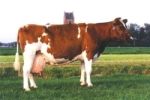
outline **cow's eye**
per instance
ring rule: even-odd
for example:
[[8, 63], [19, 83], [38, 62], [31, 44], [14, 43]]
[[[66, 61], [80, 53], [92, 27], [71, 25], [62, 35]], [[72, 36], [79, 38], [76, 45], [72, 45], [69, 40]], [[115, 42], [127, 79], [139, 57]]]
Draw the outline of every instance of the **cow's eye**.
[[119, 26], [121, 30], [125, 30], [124, 26]]

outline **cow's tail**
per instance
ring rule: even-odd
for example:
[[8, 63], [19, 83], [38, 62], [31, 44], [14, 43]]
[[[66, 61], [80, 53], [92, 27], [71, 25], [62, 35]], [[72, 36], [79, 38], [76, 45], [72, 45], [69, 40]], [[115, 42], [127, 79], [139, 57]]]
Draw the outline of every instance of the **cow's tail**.
[[17, 42], [16, 46], [17, 44], [16, 48], [16, 52], [14, 64], [13, 64], [15, 71], [20, 71], [20, 65], [19, 52], [19, 35], [17, 38]]

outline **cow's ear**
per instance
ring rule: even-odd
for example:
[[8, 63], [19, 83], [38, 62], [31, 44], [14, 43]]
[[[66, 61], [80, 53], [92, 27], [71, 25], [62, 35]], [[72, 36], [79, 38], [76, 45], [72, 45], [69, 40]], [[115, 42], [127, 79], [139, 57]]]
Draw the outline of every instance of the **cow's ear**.
[[119, 25], [120, 23], [120, 19], [122, 18], [119, 17], [117, 18], [115, 18], [115, 20], [113, 22], [114, 25]]
[[123, 22], [126, 24], [128, 20], [127, 19], [123, 19]]
[[115, 20], [120, 20], [121, 18], [122, 17], [119, 17], [115, 18]]

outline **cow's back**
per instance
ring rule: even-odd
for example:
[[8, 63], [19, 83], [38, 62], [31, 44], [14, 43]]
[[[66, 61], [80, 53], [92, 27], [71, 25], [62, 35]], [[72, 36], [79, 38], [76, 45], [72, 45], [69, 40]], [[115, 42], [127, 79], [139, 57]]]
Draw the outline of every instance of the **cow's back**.
[[23, 51], [24, 51], [25, 45], [28, 44], [37, 43], [39, 42], [44, 44], [44, 43], [50, 47], [47, 49], [47, 52], [53, 54], [54, 57], [57, 58], [62, 58], [73, 59], [76, 55], [81, 54], [82, 50], [83, 52], [84, 43], [83, 43], [87, 29], [86, 31], [86, 24], [82, 23], [84, 24], [75, 24], [57, 25], [53, 25], [48, 27], [40, 25], [30, 24], [19, 29], [18, 35], [19, 39], [20, 46]]
[[56, 25], [48, 27], [47, 33], [48, 33], [51, 40], [50, 41], [51, 48], [48, 49], [48, 52], [52, 52], [55, 58], [64, 58], [73, 59], [74, 57], [82, 52], [82, 47], [85, 31], [85, 29], [86, 25], [84, 24], [67, 24], [65, 25]]

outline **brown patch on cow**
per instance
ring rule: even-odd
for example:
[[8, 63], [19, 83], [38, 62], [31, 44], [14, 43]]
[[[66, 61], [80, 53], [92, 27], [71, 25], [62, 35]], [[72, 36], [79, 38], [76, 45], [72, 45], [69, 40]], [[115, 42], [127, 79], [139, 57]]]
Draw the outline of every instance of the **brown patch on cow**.
[[34, 42], [38, 42], [38, 37], [41, 37], [42, 33], [46, 31], [45, 30], [44, 26], [32, 24], [29, 24], [28, 26], [20, 28], [18, 32], [18, 34], [19, 40], [18, 40], [20, 44], [20, 46], [22, 50], [23, 51], [24, 51], [24, 47], [25, 47], [27, 41], [29, 44], [30, 44]]
[[51, 40], [48, 35], [44, 35], [46, 36], [41, 36], [41, 42], [44, 43], [49, 44]]
[[[50, 48], [49, 47], [48, 52], [53, 54], [55, 58], [62, 58], [73, 59], [74, 57], [82, 52], [82, 41], [85, 33], [84, 30], [84, 26], [85, 28], [86, 24], [78, 24], [80, 25], [74, 24], [68, 24], [64, 25], [55, 25], [48, 27], [47, 31], [45, 32], [49, 34], [48, 35], [51, 41], [50, 44], [52, 48]], [[81, 36], [80, 39], [77, 39], [78, 31], [78, 25], [81, 29], [81, 33], [80, 31]]]

